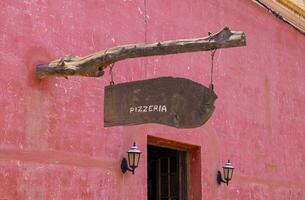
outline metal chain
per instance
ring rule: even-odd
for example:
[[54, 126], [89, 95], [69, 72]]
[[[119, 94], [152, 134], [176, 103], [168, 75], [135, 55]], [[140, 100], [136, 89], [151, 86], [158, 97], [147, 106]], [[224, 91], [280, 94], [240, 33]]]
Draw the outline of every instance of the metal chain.
[[[115, 84], [113, 80], [113, 71], [114, 63], [110, 64], [109, 67], [110, 68], [109, 71], [110, 79], [111, 77], [110, 85], [114, 85]], [[107, 48], [104, 53], [103, 61], [105, 62], [106, 56], [106, 54], [108, 50], [108, 48]]]
[[[211, 74], [209, 88], [213, 90], [214, 90], [213, 79], [214, 63], [214, 57], [217, 49], [211, 49], [210, 53], [211, 51]], [[210, 42], [212, 35], [212, 33], [210, 32], [208, 32], [209, 36], [209, 42]]]
[[114, 63], [113, 63], [111, 64], [110, 64], [109, 68], [110, 68], [109, 72], [111, 80], [110, 83], [110, 85], [114, 85], [115, 84], [113, 80], [113, 71]]
[[213, 49], [212, 51], [211, 49], [211, 75], [209, 88], [213, 90], [214, 90], [213, 79], [214, 64], [214, 56], [216, 52], [217, 49]]

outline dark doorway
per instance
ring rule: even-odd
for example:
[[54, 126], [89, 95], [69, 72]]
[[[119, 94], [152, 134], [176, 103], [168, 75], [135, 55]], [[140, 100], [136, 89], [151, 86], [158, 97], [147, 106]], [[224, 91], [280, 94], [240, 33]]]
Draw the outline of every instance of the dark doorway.
[[187, 200], [187, 176], [186, 151], [182, 151], [173, 149], [166, 148], [150, 145], [148, 145], [148, 200]]

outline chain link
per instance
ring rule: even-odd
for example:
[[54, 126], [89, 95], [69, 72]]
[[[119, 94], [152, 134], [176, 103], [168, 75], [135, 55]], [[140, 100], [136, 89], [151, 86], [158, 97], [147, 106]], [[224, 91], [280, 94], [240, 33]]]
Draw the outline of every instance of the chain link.
[[210, 89], [214, 90], [213, 78], [214, 64], [214, 57], [217, 49], [213, 49], [212, 51], [211, 49], [211, 72], [210, 83], [209, 87]]
[[[217, 49], [211, 49], [210, 53], [211, 51], [211, 74], [209, 88], [213, 90], [214, 90], [213, 78], [214, 64], [214, 57]], [[211, 41], [212, 33], [210, 32], [208, 32], [209, 38], [209, 42]]]
[[110, 81], [110, 85], [114, 85], [115, 84], [113, 80], [113, 71], [114, 63], [112, 63], [111, 65], [110, 63], [109, 69], [110, 67], [109, 73], [111, 80]]

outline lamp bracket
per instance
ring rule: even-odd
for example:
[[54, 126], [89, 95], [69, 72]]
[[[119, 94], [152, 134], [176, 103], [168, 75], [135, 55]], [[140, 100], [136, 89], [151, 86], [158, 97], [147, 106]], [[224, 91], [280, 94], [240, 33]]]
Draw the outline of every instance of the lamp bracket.
[[131, 171], [132, 173], [133, 175], [134, 173], [134, 169], [130, 169], [128, 166], [128, 163], [126, 158], [123, 158], [121, 164], [121, 170], [124, 174], [126, 171]]
[[228, 186], [228, 182], [230, 181], [224, 181], [223, 179], [220, 171], [217, 172], [217, 178], [216, 176], [217, 182], [220, 186], [221, 183], [226, 183]]

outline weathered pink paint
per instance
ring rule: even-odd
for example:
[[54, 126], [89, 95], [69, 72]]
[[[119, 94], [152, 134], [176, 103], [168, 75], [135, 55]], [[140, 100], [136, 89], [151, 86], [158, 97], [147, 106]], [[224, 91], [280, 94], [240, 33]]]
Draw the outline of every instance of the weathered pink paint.
[[[85, 55], [120, 44], [141, 42], [145, 40], [144, 0], [127, 0], [105, 1], [101, 0], [73, 1], [31, 1], [1, 0], [0, 5], [0, 188], [0, 199], [96, 199], [111, 200], [146, 199], [147, 194], [146, 147], [151, 137], [158, 138], [174, 146], [181, 145], [190, 148], [190, 199], [284, 199], [305, 199], [305, 150], [304, 146], [305, 134], [305, 37], [252, 2], [236, 0], [227, 1], [201, 0], [184, 1], [170, 0], [147, 0], [147, 41], [153, 41], [204, 36], [208, 31], [217, 32], [226, 25], [233, 29], [246, 32], [248, 47], [217, 50], [215, 60], [215, 89], [218, 96], [215, 113], [207, 124], [199, 128], [182, 130], [160, 125], [145, 125], [107, 128], [103, 128], [103, 98], [104, 86], [109, 83], [108, 72], [104, 77], [98, 78], [72, 77], [68, 79], [58, 78], [36, 80], [34, 72], [35, 64], [52, 60], [68, 54]], [[208, 86], [210, 67], [210, 54], [206, 52], [127, 60], [115, 64], [114, 72], [115, 82], [125, 82], [163, 76], [176, 76], [188, 78]], [[143, 152], [139, 167], [134, 176], [129, 173], [123, 175], [120, 170], [120, 161], [134, 140]], [[216, 184], [215, 175], [227, 159], [231, 159], [236, 169], [229, 187]]]

